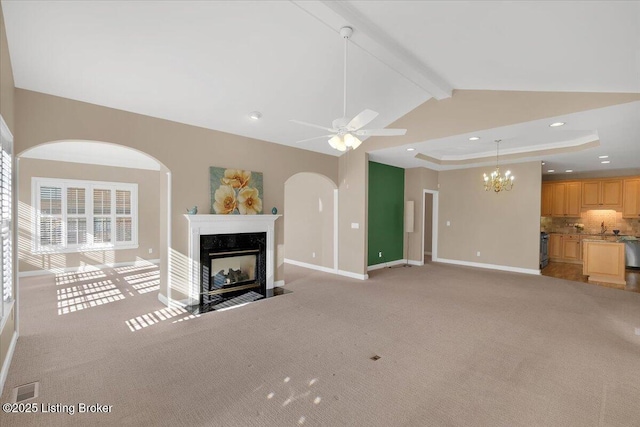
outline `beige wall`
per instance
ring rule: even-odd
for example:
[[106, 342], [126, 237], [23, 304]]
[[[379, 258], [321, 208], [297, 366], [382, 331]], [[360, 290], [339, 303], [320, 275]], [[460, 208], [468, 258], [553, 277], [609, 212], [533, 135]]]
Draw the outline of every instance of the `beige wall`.
[[325, 177], [314, 173], [301, 173], [293, 176], [285, 184], [284, 217], [284, 229], [285, 257], [292, 260], [334, 269], [334, 191], [337, 185]]
[[[103, 166], [22, 158], [18, 160], [19, 186], [18, 202], [19, 206], [19, 235], [18, 239], [19, 253], [19, 271], [23, 272], [54, 268], [77, 267], [84, 265], [108, 264], [148, 259], [158, 259], [160, 252], [160, 198], [159, 200], [161, 172], [157, 171]], [[97, 251], [81, 253], [72, 253], [49, 255], [36, 255], [31, 252], [32, 232], [32, 192], [31, 183], [32, 177], [59, 178], [98, 181], [138, 183], [138, 249], [127, 249], [112, 251]], [[148, 249], [152, 249], [153, 253], [149, 254]]]
[[[539, 268], [539, 236], [541, 189], [541, 167], [539, 161], [509, 165], [502, 165], [501, 170], [510, 169], [516, 178], [513, 190], [499, 193], [484, 192], [482, 182], [482, 173], [492, 171], [490, 167], [439, 172], [439, 216], [438, 239], [438, 258], [535, 270]], [[451, 226], [446, 226], [446, 221], [450, 221]], [[481, 256], [476, 256], [476, 251], [480, 251]]]
[[15, 137], [14, 118], [14, 81], [8, 47], [4, 21], [1, 6], [0, 9], [0, 113]]
[[[263, 207], [265, 212], [269, 212], [274, 205], [281, 209], [284, 203], [284, 183], [291, 176], [300, 172], [317, 172], [337, 182], [338, 174], [338, 160], [334, 157], [244, 137], [182, 124], [34, 92], [16, 89], [16, 153], [21, 152], [36, 145], [52, 141], [74, 139], [109, 142], [137, 149], [152, 156], [166, 166], [171, 171], [171, 229], [172, 265], [176, 266], [172, 282], [178, 289], [186, 283], [185, 255], [187, 251], [187, 222], [183, 215], [188, 207], [198, 204], [200, 213], [208, 213], [210, 203], [209, 166], [217, 166], [246, 169], [263, 173], [264, 183]], [[280, 219], [276, 223], [277, 264], [275, 268], [275, 280], [283, 280], [282, 252], [284, 241], [284, 222]], [[185, 296], [177, 292], [172, 297], [179, 299]]]
[[[363, 150], [359, 149], [354, 151], [350, 151], [342, 155], [339, 162], [340, 173], [339, 186], [339, 222], [338, 267], [341, 271], [353, 273], [362, 278], [367, 273], [367, 208], [368, 200], [367, 196], [368, 178], [368, 154]], [[357, 224], [359, 228], [352, 228], [352, 224]]]
[[409, 245], [405, 250], [405, 256], [408, 252], [408, 259], [416, 261], [423, 261], [422, 246], [422, 237], [424, 233], [424, 220], [422, 214], [422, 203], [424, 190], [438, 190], [438, 172], [427, 168], [411, 168], [405, 170], [405, 200], [413, 200], [415, 208], [414, 213], [414, 232], [409, 234], [409, 238], [405, 240], [405, 245]]

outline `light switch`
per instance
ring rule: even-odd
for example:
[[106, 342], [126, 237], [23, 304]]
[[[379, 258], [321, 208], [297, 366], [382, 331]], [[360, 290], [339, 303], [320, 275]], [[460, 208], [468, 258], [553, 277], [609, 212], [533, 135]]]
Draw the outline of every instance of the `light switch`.
[[450, 226], [450, 221], [446, 221], [446, 226]]
[[351, 228], [354, 229], [359, 229], [359, 223], [351, 223]]

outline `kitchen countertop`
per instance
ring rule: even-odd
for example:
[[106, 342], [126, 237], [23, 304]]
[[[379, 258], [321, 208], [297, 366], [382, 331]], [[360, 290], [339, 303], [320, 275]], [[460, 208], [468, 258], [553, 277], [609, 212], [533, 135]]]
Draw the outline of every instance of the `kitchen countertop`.
[[546, 233], [551, 234], [563, 234], [574, 235], [587, 236], [610, 237], [614, 238], [625, 237], [635, 237], [640, 238], [640, 235], [626, 234], [622, 234], [616, 235], [612, 233], [607, 233], [603, 234], [599, 233], [592, 233], [572, 232], [552, 231]]
[[590, 236], [592, 237], [588, 237], [581, 240], [583, 242], [589, 241], [590, 242], [594, 242], [615, 243], [619, 243], [623, 244], [625, 242], [621, 242], [617, 240], [609, 239], [606, 237], [616, 237], [614, 236], [608, 236], [602, 237]]

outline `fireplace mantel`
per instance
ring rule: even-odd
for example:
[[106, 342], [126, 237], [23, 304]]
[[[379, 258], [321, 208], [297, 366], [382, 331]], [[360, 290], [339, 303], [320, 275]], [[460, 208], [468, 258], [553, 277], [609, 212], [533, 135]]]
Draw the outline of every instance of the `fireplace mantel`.
[[188, 256], [189, 260], [189, 296], [188, 305], [194, 305], [199, 301], [200, 283], [200, 236], [209, 235], [265, 232], [267, 237], [266, 252], [266, 289], [274, 289], [274, 270], [275, 248], [274, 234], [275, 222], [281, 215], [216, 215], [212, 214], [202, 215], [191, 215], [185, 214], [184, 216], [188, 222], [189, 230]]

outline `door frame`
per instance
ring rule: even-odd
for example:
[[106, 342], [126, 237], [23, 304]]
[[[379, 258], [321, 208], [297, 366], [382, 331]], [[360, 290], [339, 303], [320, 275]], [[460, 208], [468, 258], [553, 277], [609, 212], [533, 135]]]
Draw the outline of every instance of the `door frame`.
[[425, 221], [425, 206], [427, 194], [431, 194], [433, 196], [432, 213], [432, 253], [431, 258], [432, 262], [438, 260], [437, 254], [438, 242], [438, 198], [439, 192], [436, 190], [423, 189], [422, 206], [422, 234], [421, 239], [422, 243], [421, 250], [422, 263], [424, 259], [425, 245], [424, 233]]

